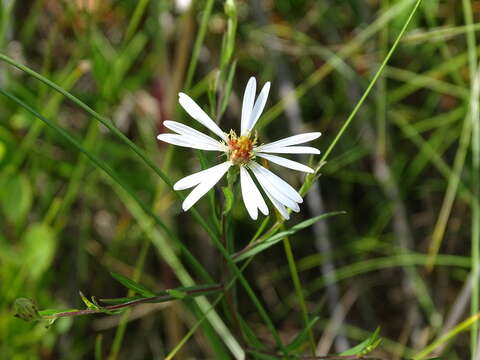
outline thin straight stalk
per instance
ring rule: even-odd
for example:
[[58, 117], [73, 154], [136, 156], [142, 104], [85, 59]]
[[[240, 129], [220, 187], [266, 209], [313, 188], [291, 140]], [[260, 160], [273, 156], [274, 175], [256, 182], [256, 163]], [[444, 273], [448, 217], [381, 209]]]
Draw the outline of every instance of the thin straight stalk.
[[[116, 330], [113, 342], [108, 359], [109, 360], [113, 360], [117, 359], [125, 333], [127, 323], [132, 309], [127, 309], [122, 315], [118, 326]], [[132, 279], [137, 282], [139, 281], [144, 267], [146, 256], [149, 250], [151, 242], [147, 237], [145, 237], [137, 261]], [[126, 297], [130, 297], [134, 295], [134, 291], [130, 289], [129, 290]]]
[[395, 41], [390, 49], [387, 54], [380, 67], [369, 84], [367, 88], [358, 102], [344, 124], [343, 125], [332, 142], [324, 153], [319, 162], [319, 164], [323, 163], [328, 157], [331, 152], [343, 134], [349, 126], [351, 122], [368, 96], [377, 81], [382, 73], [386, 65], [395, 51], [398, 46], [403, 35], [408, 27], [422, 0], [417, 0], [413, 8], [408, 17]]
[[133, 14], [131, 18], [124, 36], [124, 43], [128, 42], [137, 29], [141, 19], [149, 2], [149, 0], [139, 0]]
[[[473, 316], [478, 313], [479, 307], [480, 287], [478, 283], [478, 274], [480, 258], [480, 201], [479, 197], [480, 193], [480, 134], [478, 94], [479, 81], [477, 71], [477, 59], [475, 34], [473, 30], [469, 30], [466, 34], [468, 49], [471, 94], [470, 101], [470, 116], [472, 123], [472, 190], [473, 197], [472, 202], [471, 243], [471, 255], [473, 279], [472, 279], [471, 314]], [[471, 359], [475, 360], [476, 356], [479, 326], [477, 322], [473, 322], [471, 327], [470, 340]], [[470, 0], [463, 0], [463, 10], [466, 24], [470, 26], [473, 25], [472, 5]]]
[[[377, 130], [377, 137], [376, 152], [378, 157], [385, 158], [386, 154], [386, 138], [387, 134], [386, 107], [387, 103], [386, 94], [387, 93], [386, 88], [387, 82], [385, 76], [381, 76], [378, 81], [376, 98]], [[388, 45], [388, 35], [389, 33], [388, 24], [386, 24], [379, 34], [379, 58], [383, 58], [387, 52], [386, 50]], [[382, 10], [386, 11], [389, 6], [389, 0], [382, 0]]]
[[206, 0], [205, 6], [203, 10], [203, 15], [201, 21], [200, 27], [198, 31], [194, 46], [191, 57], [191, 60], [188, 68], [187, 73], [185, 84], [185, 89], [189, 89], [192, 83], [192, 82], [201, 48], [203, 43], [208, 25], [212, 10], [214, 2], [213, 0]]
[[303, 288], [299, 277], [295, 259], [293, 253], [290, 242], [289, 238], [285, 237], [283, 241], [284, 248], [287, 259], [289, 269], [301, 310], [305, 326], [305, 328], [309, 328], [308, 332], [309, 344], [311, 349], [312, 355], [315, 355], [315, 341], [311, 327], [309, 327], [310, 322], [303, 292]]

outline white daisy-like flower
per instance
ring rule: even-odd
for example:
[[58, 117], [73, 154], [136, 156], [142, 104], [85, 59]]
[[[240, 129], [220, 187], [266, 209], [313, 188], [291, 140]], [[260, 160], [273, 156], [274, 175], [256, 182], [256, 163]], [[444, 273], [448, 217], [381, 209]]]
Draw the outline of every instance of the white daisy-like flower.
[[226, 161], [220, 164], [185, 177], [174, 184], [174, 190], [182, 190], [194, 187], [181, 206], [185, 212], [189, 209], [219, 181], [232, 166], [239, 166], [241, 191], [245, 206], [251, 218], [257, 220], [259, 210], [265, 215], [269, 215], [269, 210], [260, 191], [252, 178], [252, 174], [257, 180], [264, 193], [283, 217], [288, 220], [290, 216], [286, 208], [299, 212], [299, 204], [303, 202], [301, 195], [291, 186], [286, 182], [256, 161], [257, 157], [291, 169], [308, 173], [314, 173], [313, 169], [300, 163], [272, 154], [319, 154], [320, 150], [307, 146], [296, 146], [319, 138], [321, 132], [311, 132], [289, 137], [267, 144], [257, 145], [257, 136], [252, 132], [265, 106], [270, 88], [270, 82], [266, 82], [255, 102], [256, 88], [256, 79], [252, 76], [246, 85], [242, 108], [240, 137], [232, 130], [228, 133], [223, 132], [215, 122], [187, 95], [179, 92], [179, 103], [189, 115], [218, 136], [220, 140], [215, 139], [181, 123], [168, 120], [163, 122], [165, 126], [177, 134], [160, 134], [157, 138], [162, 141], [179, 146], [203, 150], [223, 152], [226, 156]]

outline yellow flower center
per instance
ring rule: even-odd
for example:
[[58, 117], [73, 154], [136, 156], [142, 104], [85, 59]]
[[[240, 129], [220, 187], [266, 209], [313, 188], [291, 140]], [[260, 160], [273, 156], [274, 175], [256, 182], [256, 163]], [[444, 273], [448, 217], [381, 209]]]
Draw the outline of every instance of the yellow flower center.
[[228, 137], [227, 143], [228, 149], [228, 154], [227, 152], [228, 159], [237, 165], [247, 164], [250, 160], [254, 158], [253, 148], [256, 142], [256, 136], [251, 140], [251, 134], [240, 136], [238, 137], [232, 129]]

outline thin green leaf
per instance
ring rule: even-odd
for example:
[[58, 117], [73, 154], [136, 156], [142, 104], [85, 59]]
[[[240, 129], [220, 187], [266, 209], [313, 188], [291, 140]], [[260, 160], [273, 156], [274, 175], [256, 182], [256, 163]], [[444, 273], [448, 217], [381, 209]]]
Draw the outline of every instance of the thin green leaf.
[[233, 80], [235, 73], [237, 61], [233, 61], [231, 66], [230, 67], [225, 85], [223, 97], [222, 96], [220, 110], [218, 116], [222, 116], [226, 109], [229, 101], [232, 89], [233, 84]]
[[152, 297], [156, 295], [154, 292], [148, 289], [144, 286], [135, 281], [115, 272], [111, 272], [111, 276], [127, 288], [130, 289], [144, 297]]
[[42, 317], [49, 317], [54, 316], [58, 314], [70, 312], [73, 313], [80, 311], [82, 310], [77, 309], [66, 309], [68, 310], [62, 309], [45, 309], [39, 311], [39, 315]]
[[80, 291], [79, 290], [79, 294], [82, 300], [88, 309], [95, 310], [101, 311], [101, 308], [93, 302], [86, 298], [82, 292]]
[[286, 348], [289, 353], [295, 350], [296, 350], [304, 344], [307, 339], [309, 335], [309, 333], [313, 326], [317, 323], [320, 318], [318, 317], [314, 317], [309, 322], [307, 327], [306, 327], [295, 337], [291, 343], [286, 346]]
[[345, 356], [356, 355], [364, 355], [374, 350], [379, 344], [381, 340], [378, 336], [381, 328], [377, 328], [367, 339], [363, 341], [359, 344], [345, 351], [340, 353], [339, 355]]
[[296, 232], [312, 225], [316, 222], [323, 219], [333, 216], [346, 213], [343, 211], [338, 211], [336, 212], [332, 212], [320, 215], [302, 222], [285, 231], [280, 232], [265, 240], [259, 243], [259, 244], [240, 254], [233, 259], [236, 262], [238, 262], [249, 258], [267, 249], [283, 240], [286, 237], [296, 233]]

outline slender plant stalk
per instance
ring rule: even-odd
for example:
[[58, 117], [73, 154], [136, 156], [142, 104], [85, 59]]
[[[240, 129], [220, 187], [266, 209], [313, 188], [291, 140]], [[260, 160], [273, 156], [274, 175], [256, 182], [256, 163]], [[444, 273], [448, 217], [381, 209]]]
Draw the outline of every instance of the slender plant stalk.
[[[480, 257], [480, 176], [480, 130], [479, 103], [479, 82], [477, 70], [478, 59], [477, 58], [475, 33], [472, 29], [466, 33], [468, 50], [471, 95], [470, 102], [470, 117], [472, 124], [472, 191], [473, 195], [472, 204], [471, 237], [471, 255], [473, 279], [472, 280], [471, 315], [473, 316], [479, 312], [480, 287], [478, 283], [479, 275], [478, 276]], [[476, 356], [479, 328], [477, 322], [473, 322], [471, 327], [470, 340], [471, 359], [475, 360]], [[473, 25], [472, 5], [470, 0], [463, 0], [463, 9], [466, 25], [470, 26]]]
[[203, 15], [201, 21], [200, 27], [198, 31], [194, 46], [191, 57], [191, 60], [187, 72], [185, 84], [185, 89], [189, 89], [191, 86], [201, 48], [203, 43], [208, 25], [212, 10], [214, 2], [213, 0], [206, 0], [204, 9], [203, 10]]
[[[387, 84], [386, 76], [381, 76], [378, 80], [376, 98], [376, 107], [377, 137], [376, 152], [379, 157], [385, 158], [386, 154], [387, 120], [386, 118], [387, 94], [386, 88]], [[389, 30], [387, 23], [379, 33], [379, 37], [378, 41], [380, 50], [379, 51], [379, 59], [385, 57], [388, 44], [388, 38]], [[382, 0], [381, 6], [384, 11], [389, 8], [389, 0]]]
[[[88, 315], [99, 314], [126, 309], [142, 304], [151, 303], [159, 303], [163, 302], [176, 300], [177, 298], [171, 295], [158, 295], [160, 296], [155, 296], [132, 300], [119, 304], [104, 306], [101, 310], [93, 309], [73, 310], [61, 312], [56, 313], [52, 315], [43, 315], [41, 319], [49, 320], [67, 317], [72, 317]], [[202, 293], [214, 291], [218, 291], [222, 290], [223, 286], [219, 285], [217, 286], [211, 286], [213, 287], [186, 291], [187, 295], [197, 295]], [[106, 301], [109, 299], [100, 299], [100, 301]]]
[[[107, 360], [113, 360], [117, 359], [123, 340], [126, 329], [127, 323], [132, 309], [128, 309], [125, 313], [123, 313], [116, 331], [109, 355]], [[144, 239], [137, 261], [132, 279], [137, 282], [139, 281], [144, 267], [146, 256], [149, 250], [151, 242], [148, 238]], [[134, 291], [130, 289], [129, 290], [126, 297], [130, 297], [134, 295]]]
[[95, 345], [95, 360], [101, 360], [103, 359], [102, 352], [103, 336], [102, 334], [98, 334], [96, 338]]
[[426, 265], [426, 269], [430, 272], [433, 268], [433, 264], [440, 248], [451, 211], [457, 192], [460, 181], [460, 177], [463, 170], [468, 147], [470, 142], [472, 123], [470, 115], [467, 115], [465, 118], [459, 142], [459, 147], [456, 154], [452, 171], [448, 179], [447, 190], [444, 197], [438, 218], [433, 231], [429, 249], [429, 253], [430, 259]]
[[319, 164], [325, 161], [343, 134], [349, 126], [351, 122], [359, 110], [365, 100], [374, 86], [376, 82], [382, 73], [386, 65], [395, 51], [402, 37], [409, 25], [422, 0], [417, 0], [414, 6], [402, 28], [396, 39], [379, 68], [360, 99], [347, 119], [341, 128], [336, 135], [336, 136], [327, 149], [324, 153], [319, 162]]
[[218, 238], [213, 238], [214, 243], [223, 256], [227, 261], [230, 268], [237, 277], [247, 293], [250, 299], [257, 309], [257, 310], [265, 323], [269, 329], [275, 341], [277, 346], [285, 353], [285, 349], [281, 340], [279, 334], [266, 310], [263, 306], [250, 285], [241, 272], [238, 267], [231, 258], [227, 250]]
[[129, 41], [137, 29], [141, 19], [149, 2], [149, 0], [139, 0], [136, 6], [132, 16], [126, 30], [123, 41], [125, 42]]
[[[305, 302], [304, 294], [303, 293], [303, 289], [298, 273], [295, 260], [291, 246], [289, 238], [285, 237], [283, 241], [285, 253], [287, 260], [290, 273], [295, 288], [297, 299], [298, 299], [304, 322], [305, 327], [307, 328], [310, 322], [307, 308]], [[316, 346], [315, 345], [315, 341], [311, 327], [310, 326], [308, 333], [309, 343], [311, 350], [312, 355], [315, 355]]]

